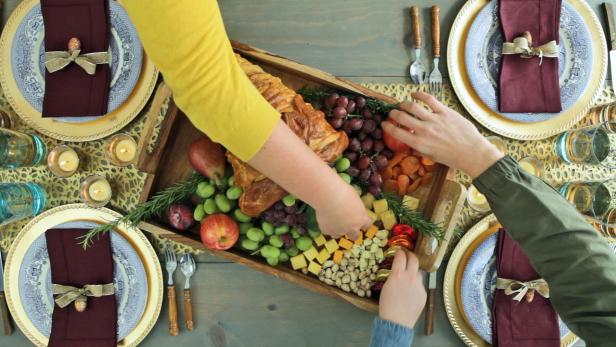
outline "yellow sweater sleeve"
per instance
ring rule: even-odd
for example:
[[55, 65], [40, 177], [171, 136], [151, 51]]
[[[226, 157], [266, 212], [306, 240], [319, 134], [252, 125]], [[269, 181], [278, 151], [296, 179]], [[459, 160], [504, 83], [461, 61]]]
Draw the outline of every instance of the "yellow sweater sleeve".
[[197, 128], [209, 136], [212, 140], [221, 144], [241, 159], [247, 161], [256, 154], [269, 137], [281, 116], [260, 94], [241, 69], [235, 58], [225, 30], [218, 5], [215, 0], [125, 0], [124, 4], [137, 30], [146, 52], [160, 70], [166, 82], [173, 90], [175, 102]]

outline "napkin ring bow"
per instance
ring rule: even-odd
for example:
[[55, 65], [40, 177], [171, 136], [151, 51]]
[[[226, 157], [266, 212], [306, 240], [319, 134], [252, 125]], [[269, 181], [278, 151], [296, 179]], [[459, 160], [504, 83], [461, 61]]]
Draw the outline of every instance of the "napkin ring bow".
[[502, 53], [504, 55], [519, 54], [523, 58], [531, 58], [536, 56], [540, 58], [539, 65], [541, 65], [544, 57], [551, 58], [558, 58], [559, 54], [559, 46], [554, 39], [540, 46], [536, 47], [532, 47], [532, 35], [527, 31], [521, 36], [514, 38], [513, 42], [503, 42]]
[[84, 312], [87, 306], [87, 297], [101, 297], [115, 294], [115, 289], [113, 283], [101, 285], [85, 285], [81, 288], [70, 286], [56, 284], [52, 284], [52, 292], [55, 297], [55, 301], [58, 306], [62, 308], [66, 307], [72, 302], [74, 302], [75, 307], [78, 312]]
[[109, 52], [97, 52], [82, 54], [80, 48], [81, 42], [76, 38], [70, 38], [67, 51], [53, 51], [45, 52], [45, 65], [47, 70], [51, 73], [61, 70], [73, 62], [82, 68], [88, 75], [94, 75], [96, 71], [96, 65], [101, 64], [109, 64], [111, 59]]
[[528, 303], [533, 302], [535, 291], [545, 298], [549, 298], [549, 287], [547, 282], [543, 279], [539, 279], [525, 282], [498, 277], [496, 283], [496, 288], [503, 290], [506, 295], [511, 295], [516, 294], [513, 300], [520, 302], [525, 296]]

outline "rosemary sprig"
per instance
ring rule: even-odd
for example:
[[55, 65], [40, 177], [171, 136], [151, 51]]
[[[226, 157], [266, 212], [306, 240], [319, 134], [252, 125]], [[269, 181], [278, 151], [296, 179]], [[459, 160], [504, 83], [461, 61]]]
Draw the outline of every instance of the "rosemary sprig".
[[[322, 109], [323, 100], [332, 93], [336, 91], [339, 95], [351, 98], [358, 96], [350, 93], [341, 92], [326, 88], [304, 86], [297, 91], [304, 99], [306, 101]], [[371, 112], [386, 115], [393, 109], [397, 108], [398, 104], [391, 104], [369, 97], [365, 97], [366, 101], [366, 106]]]
[[82, 241], [80, 243], [86, 250], [98, 235], [112, 231], [121, 224], [125, 224], [130, 226], [135, 227], [143, 220], [161, 216], [172, 204], [189, 198], [195, 191], [199, 183], [205, 179], [202, 175], [195, 173], [184, 181], [175, 184], [164, 190], [157, 193], [148, 201], [136, 206], [134, 210], [115, 220], [92, 229], [85, 235], [81, 237]]
[[432, 237], [441, 242], [444, 238], [445, 234], [442, 226], [429, 221], [419, 212], [408, 208], [397, 195], [390, 193], [382, 193], [382, 197], [386, 199], [389, 207], [397, 217], [399, 222], [405, 224], [409, 225], [422, 234]]

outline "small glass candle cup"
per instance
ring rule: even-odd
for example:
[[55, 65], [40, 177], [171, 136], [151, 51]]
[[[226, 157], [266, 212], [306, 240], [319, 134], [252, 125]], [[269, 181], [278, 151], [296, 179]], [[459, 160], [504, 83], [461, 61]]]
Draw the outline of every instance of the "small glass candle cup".
[[47, 160], [47, 165], [50, 170], [54, 174], [59, 177], [70, 177], [79, 169], [80, 159], [75, 150], [65, 145], [59, 145], [54, 148], [49, 154]]
[[544, 164], [540, 160], [535, 157], [530, 156], [521, 159], [518, 163], [523, 170], [537, 177], [542, 178], [544, 171]]
[[508, 152], [507, 146], [506, 142], [499, 137], [497, 136], [490, 136], [485, 138], [490, 142], [502, 153], [506, 155]]
[[118, 134], [111, 137], [108, 142], [106, 148], [106, 155], [112, 164], [118, 166], [127, 166], [133, 163], [137, 155], [137, 144], [133, 137], [124, 133]]
[[11, 114], [4, 110], [0, 110], [0, 127], [8, 129], [12, 129], [14, 124], [13, 118], [12, 118]]
[[112, 191], [111, 186], [104, 176], [96, 175], [92, 175], [87, 177], [82, 181], [79, 192], [81, 200], [90, 207], [97, 208], [107, 205], [111, 199], [112, 195]]
[[467, 191], [467, 201], [470, 207], [474, 210], [478, 212], [484, 213], [490, 211], [491, 209], [486, 197], [477, 190], [472, 184]]

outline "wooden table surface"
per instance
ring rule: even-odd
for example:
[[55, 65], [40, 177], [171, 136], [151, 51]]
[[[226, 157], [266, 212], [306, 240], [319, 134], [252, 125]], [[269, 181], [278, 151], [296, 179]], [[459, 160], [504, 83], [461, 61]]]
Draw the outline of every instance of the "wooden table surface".
[[[445, 48], [450, 27], [464, 0], [415, 1], [386, 0], [222, 0], [220, 2], [229, 37], [359, 82], [411, 83], [407, 75], [409, 62], [412, 57], [409, 6], [416, 5], [420, 7], [426, 53], [430, 52], [430, 6], [438, 3], [441, 7], [441, 47]], [[143, 341], [142, 346], [246, 346], [316, 346], [368, 346], [373, 316], [341, 301], [319, 295], [273, 277], [208, 256], [201, 256], [192, 284], [196, 329], [188, 333], [182, 323], [180, 336], [169, 337], [165, 307], [152, 333]], [[427, 337], [423, 335], [423, 316], [417, 325], [414, 346], [464, 346], [448, 323], [443, 307], [442, 294], [439, 286], [434, 335]], [[22, 347], [31, 345], [18, 330], [10, 337], [0, 336], [0, 346]], [[5, 19], [19, 0], [6, 0]], [[590, 0], [589, 2], [604, 22], [599, 6], [604, 1]], [[446, 77], [445, 62], [441, 60], [441, 70]], [[425, 54], [426, 64], [432, 58]], [[177, 275], [176, 280], [181, 281], [183, 276]]]

